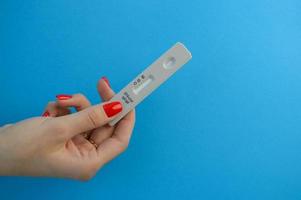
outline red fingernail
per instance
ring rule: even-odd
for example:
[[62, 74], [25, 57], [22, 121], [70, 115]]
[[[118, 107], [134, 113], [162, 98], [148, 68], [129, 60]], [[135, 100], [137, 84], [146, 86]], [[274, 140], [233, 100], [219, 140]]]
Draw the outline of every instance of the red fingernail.
[[110, 84], [108, 79], [106, 78], [108, 77], [103, 76], [105, 77], [100, 78], [105, 81], [108, 86], [110, 87]]
[[50, 115], [51, 114], [47, 111], [45, 111], [42, 115], [42, 117], [49, 117]]
[[59, 100], [67, 100], [73, 97], [71, 96], [73, 95], [60, 94], [55, 96], [57, 97], [56, 98]]
[[111, 117], [121, 112], [122, 110], [122, 105], [119, 101], [115, 101], [115, 102], [108, 103], [103, 105], [103, 108], [105, 112], [108, 117]]

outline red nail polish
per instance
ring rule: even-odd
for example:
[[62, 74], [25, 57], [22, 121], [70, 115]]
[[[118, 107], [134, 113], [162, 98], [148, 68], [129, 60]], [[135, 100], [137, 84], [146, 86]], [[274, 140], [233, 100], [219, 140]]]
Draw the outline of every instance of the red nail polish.
[[49, 117], [50, 115], [51, 114], [47, 111], [45, 111], [42, 115], [42, 117]]
[[56, 98], [59, 100], [67, 100], [73, 97], [71, 96], [73, 95], [60, 94], [55, 96], [57, 97]]
[[106, 78], [108, 77], [103, 76], [105, 77], [100, 78], [105, 81], [108, 86], [110, 87], [110, 84], [108, 79]]
[[121, 112], [122, 110], [122, 105], [119, 101], [115, 101], [115, 102], [108, 103], [103, 105], [103, 108], [105, 112], [108, 117], [111, 117]]

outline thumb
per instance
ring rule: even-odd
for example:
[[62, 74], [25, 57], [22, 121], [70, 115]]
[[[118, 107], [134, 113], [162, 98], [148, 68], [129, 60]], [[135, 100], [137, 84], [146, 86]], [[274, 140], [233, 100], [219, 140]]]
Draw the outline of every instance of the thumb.
[[115, 102], [107, 102], [90, 107], [79, 112], [64, 116], [56, 118], [54, 119], [61, 120], [64, 122], [64, 126], [66, 129], [68, 139], [69, 138], [81, 133], [97, 128], [106, 124], [117, 116], [122, 110], [122, 106], [121, 102], [117, 101], [113, 101]]

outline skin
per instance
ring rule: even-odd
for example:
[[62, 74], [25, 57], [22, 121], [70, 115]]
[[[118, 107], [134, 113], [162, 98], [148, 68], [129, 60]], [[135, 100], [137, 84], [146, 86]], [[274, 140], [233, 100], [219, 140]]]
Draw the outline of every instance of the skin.
[[[50, 117], [37, 117], [28, 119], [11, 125], [7, 125], [0, 128], [0, 175], [7, 176], [36, 176], [68, 178], [86, 181], [92, 178], [100, 168], [124, 151], [128, 146], [135, 122], [135, 112], [133, 111], [128, 114], [118, 123], [111, 128], [107, 123], [119, 115], [118, 114], [110, 118], [107, 117], [102, 106], [104, 103], [92, 106], [88, 99], [83, 94], [74, 94], [70, 100], [58, 100], [47, 105], [46, 110], [50, 113]], [[113, 91], [102, 78], [97, 85], [98, 92], [103, 101], [109, 101], [114, 95]], [[78, 112], [70, 114], [69, 107], [75, 107]], [[89, 140], [90, 137], [97, 145], [93, 145]]]

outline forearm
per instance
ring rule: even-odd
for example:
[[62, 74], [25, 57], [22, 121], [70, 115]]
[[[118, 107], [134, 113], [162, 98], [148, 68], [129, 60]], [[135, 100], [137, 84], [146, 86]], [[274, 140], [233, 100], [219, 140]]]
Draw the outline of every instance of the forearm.
[[15, 154], [13, 145], [10, 141], [10, 135], [8, 130], [7, 129], [12, 125], [8, 125], [4, 127], [1, 127], [0, 130], [0, 175], [3, 176], [19, 175], [20, 173], [19, 169], [21, 164], [20, 160]]

